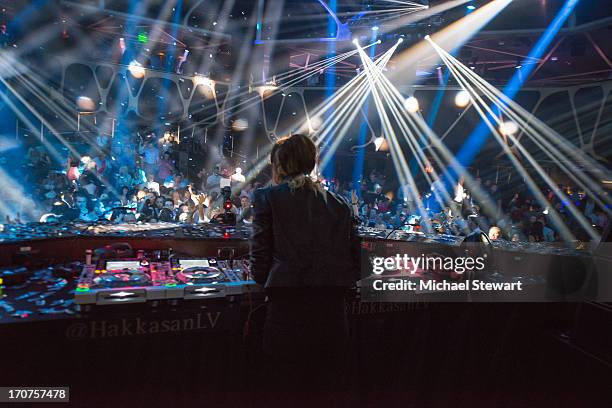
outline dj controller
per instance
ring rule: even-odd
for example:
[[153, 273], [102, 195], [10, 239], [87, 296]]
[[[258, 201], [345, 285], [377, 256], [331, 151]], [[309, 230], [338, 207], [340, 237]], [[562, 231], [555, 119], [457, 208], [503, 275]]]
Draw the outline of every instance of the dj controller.
[[[43, 224], [8, 226], [0, 234], [0, 278], [5, 291], [0, 296], [0, 323], [38, 318], [46, 319], [79, 315], [95, 306], [130, 304], [155, 304], [194, 300], [223, 299], [231, 301], [264, 292], [250, 277], [248, 258], [248, 239], [251, 230], [246, 226], [226, 227], [209, 225], [157, 224], [78, 224], [52, 225]], [[488, 249], [496, 274], [493, 279], [510, 281], [519, 279], [542, 286], [548, 285], [547, 271], [586, 264], [592, 260], [589, 251], [543, 245], [495, 242]], [[467, 253], [465, 237], [411, 233], [362, 227], [359, 232], [366, 258], [372, 254], [387, 256], [405, 253], [418, 255], [433, 251], [454, 256]]]
[[[157, 251], [151, 255], [139, 250], [135, 257], [115, 259], [102, 259], [86, 262], [79, 277], [75, 293], [75, 303], [80, 304], [94, 304], [133, 303], [167, 299], [188, 299], [221, 298], [259, 290], [258, 286], [249, 277], [248, 260], [219, 260], [213, 257], [207, 258], [197, 258], [183, 257], [177, 254], [170, 254], [166, 251]], [[87, 255], [88, 260], [92, 254]], [[165, 252], [165, 257], [160, 255]]]

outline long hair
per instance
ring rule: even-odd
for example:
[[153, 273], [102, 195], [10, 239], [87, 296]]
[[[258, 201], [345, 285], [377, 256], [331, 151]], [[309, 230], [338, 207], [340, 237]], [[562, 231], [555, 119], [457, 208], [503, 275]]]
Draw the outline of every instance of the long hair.
[[313, 141], [306, 135], [296, 134], [291, 136], [280, 138], [274, 145], [271, 152], [271, 159], [273, 178], [274, 183], [279, 184], [286, 181], [291, 189], [308, 188], [316, 192], [322, 192], [323, 190], [318, 182], [313, 179], [310, 174], [315, 167], [317, 159], [317, 148]]

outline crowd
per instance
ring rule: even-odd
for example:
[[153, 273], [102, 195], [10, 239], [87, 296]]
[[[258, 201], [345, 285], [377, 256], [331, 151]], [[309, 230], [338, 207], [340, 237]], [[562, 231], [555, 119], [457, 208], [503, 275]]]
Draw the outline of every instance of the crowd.
[[[590, 237], [569, 210], [570, 201], [598, 233], [603, 232], [609, 221], [609, 210], [599, 207], [585, 193], [570, 185], [558, 186], [565, 196], [561, 199], [549, 189], [543, 189], [546, 193], [546, 205], [542, 206], [527, 189], [515, 185], [507, 191], [491, 180], [476, 178], [477, 187], [472, 186], [473, 190], [481, 190], [480, 198], [485, 197], [483, 203], [469, 192], [463, 180], [452, 186], [444, 186], [436, 180], [427, 188], [421, 189], [422, 193], [416, 197], [406, 192], [413, 189], [400, 187], [396, 192], [383, 187], [389, 182], [382, 172], [373, 171], [360, 184], [360, 194], [356, 194], [349, 183], [328, 182], [326, 188], [342, 194], [351, 201], [364, 227], [404, 230], [411, 232], [427, 232], [437, 234], [468, 235], [480, 232], [486, 232], [491, 240], [504, 240], [518, 242], [556, 242], [564, 240], [560, 232], [551, 220], [550, 213], [555, 210], [560, 216], [563, 224], [573, 236], [582, 241], [589, 241]], [[485, 205], [489, 211], [484, 211]]]
[[[31, 184], [38, 186], [34, 199], [46, 211], [41, 220], [48, 222], [79, 220], [83, 221], [140, 222], [166, 222], [199, 223], [213, 222], [226, 212], [234, 213], [238, 223], [252, 223], [252, 191], [262, 185], [256, 181], [246, 182], [241, 170], [228, 162], [217, 163], [210, 172], [203, 170], [189, 181], [177, 168], [176, 141], [166, 135], [160, 138], [151, 132], [144, 138], [123, 143], [103, 135], [97, 136], [95, 146], [88, 155], [69, 158], [64, 169], [56, 169], [42, 147], [32, 147], [27, 153], [27, 176]], [[547, 242], [562, 241], [561, 233], [551, 221], [549, 212], [556, 211], [576, 238], [587, 241], [589, 237], [567, 207], [572, 202], [598, 232], [603, 231], [609, 221], [607, 211], [599, 207], [581, 191], [569, 185], [560, 186], [566, 198], [560, 200], [551, 190], [546, 190], [546, 206], [542, 206], [528, 190], [515, 186], [499, 185], [489, 179], [476, 179], [477, 187], [487, 198], [487, 202], [480, 202], [461, 179], [455, 186], [445, 186], [438, 180], [422, 188], [418, 196], [408, 193], [409, 188], [389, 188], [393, 184], [384, 173], [374, 170], [360, 182], [357, 191], [350, 182], [323, 181], [325, 188], [343, 195], [350, 201], [364, 227], [457, 235], [468, 235], [478, 231], [486, 232], [492, 240]]]
[[[244, 184], [245, 179], [239, 168], [233, 169], [229, 163], [221, 163], [215, 166], [212, 173], [200, 172], [197, 179], [190, 183], [177, 168], [177, 158], [176, 143], [170, 134], [159, 139], [154, 133], [150, 133], [141, 140], [116, 141], [106, 136], [96, 136], [96, 144], [87, 155], [68, 158], [64, 168], [54, 168], [49, 157], [40, 146], [30, 148], [26, 158], [26, 173], [30, 184], [36, 186], [33, 198], [43, 210], [41, 221], [47, 222], [82, 221], [92, 222], [105, 220], [118, 223], [133, 222], [170, 222], [193, 223], [214, 222], [221, 214], [232, 212], [239, 223], [250, 223], [252, 219], [251, 204], [251, 189], [257, 187], [257, 183]], [[222, 183], [230, 188], [223, 189]], [[234, 173], [229, 174], [231, 168]]]

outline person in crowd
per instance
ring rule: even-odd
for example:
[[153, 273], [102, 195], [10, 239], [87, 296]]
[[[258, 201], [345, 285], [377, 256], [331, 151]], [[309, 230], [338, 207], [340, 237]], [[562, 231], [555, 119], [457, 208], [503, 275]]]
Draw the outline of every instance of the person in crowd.
[[387, 227], [382, 214], [378, 214], [375, 218], [374, 223], [374, 227], [377, 228], [382, 229], [386, 229]]
[[174, 209], [178, 209], [183, 203], [183, 202], [180, 191], [177, 189], [173, 189], [170, 196], [172, 200]]
[[233, 173], [230, 178], [231, 180], [232, 187], [238, 186], [244, 183], [245, 183], [246, 179], [244, 175], [242, 174], [242, 170], [240, 167], [236, 167], [234, 175]]
[[488, 237], [493, 241], [502, 240], [502, 229], [497, 226], [492, 226], [489, 230]]
[[542, 229], [543, 241], [546, 242], [555, 242], [556, 240], [556, 235], [554, 230], [547, 225], [546, 219], [544, 216], [540, 216], [539, 218], [538, 216], [538, 221], [543, 225]]
[[79, 163], [80, 163], [78, 159], [73, 157], [69, 157], [68, 162], [67, 177], [70, 182], [75, 183], [79, 178], [81, 174], [81, 173], [79, 169]]
[[529, 242], [543, 242], [544, 240], [543, 224], [534, 216], [531, 216], [529, 220], [527, 234]]
[[158, 195], [160, 195], [160, 186], [158, 182], [156, 182], [153, 173], [149, 173], [148, 175], [147, 173], [147, 179], [146, 188], [150, 191], [154, 192]]
[[110, 162], [105, 152], [101, 151], [98, 155], [96, 155], [94, 159], [96, 166], [97, 174], [101, 177], [105, 177], [110, 167]]
[[[168, 198], [167, 199], [159, 198], [158, 200], [163, 200], [163, 207], [159, 210], [157, 218], [159, 222], [173, 222], [175, 219], [174, 209], [174, 205], [172, 200]], [[156, 204], [157, 206], [157, 200]]]
[[[148, 174], [156, 174], [160, 158], [160, 153], [155, 141], [149, 139], [145, 143], [141, 150], [141, 154], [143, 158], [145, 172]], [[152, 138], [155, 139], [155, 137]]]
[[220, 192], [220, 185], [222, 176], [221, 175], [221, 166], [222, 165], [218, 164], [214, 166], [212, 174], [210, 174], [206, 180], [206, 186], [205, 190], [211, 193], [215, 190], [219, 190]]
[[490, 195], [493, 202], [496, 207], [495, 208], [499, 215], [502, 211], [502, 193], [499, 188], [497, 184], [492, 184], [490, 188]]
[[169, 152], [164, 152], [158, 164], [157, 177], [158, 179], [163, 181], [169, 176], [171, 176], [174, 170], [174, 162], [171, 160]]
[[134, 180], [129, 172], [128, 167], [124, 165], [123, 165], [119, 167], [119, 169], [118, 173], [114, 176], [115, 186], [119, 187], [119, 188], [123, 186], [129, 187], [133, 186], [134, 182]]
[[100, 151], [104, 151], [108, 148], [110, 140], [108, 135], [104, 133], [99, 133], [96, 137], [96, 144], [98, 148]]
[[86, 192], [78, 192], [75, 198], [75, 204], [78, 211], [78, 219], [82, 221], [89, 221], [87, 222], [95, 221], [98, 219], [93, 208], [93, 206]]
[[238, 221], [248, 224], [252, 223], [252, 210], [251, 201], [247, 193], [243, 193], [240, 197], [240, 207], [238, 208], [237, 217]]
[[464, 186], [465, 180], [464, 176], [461, 176], [458, 181], [455, 187], [454, 196], [451, 205], [452, 216], [461, 216], [462, 212], [463, 204], [467, 197]]
[[184, 178], [182, 174], [178, 173], [176, 173], [173, 178], [173, 182], [174, 188], [183, 189], [187, 188], [189, 184], [189, 182]]
[[120, 191], [119, 202], [121, 206], [131, 206], [133, 203], [133, 193], [131, 189], [127, 186], [125, 185], [121, 187]]
[[79, 181], [81, 188], [85, 190], [92, 197], [97, 197], [98, 195], [99, 189], [98, 191], [98, 186], [94, 183], [93, 178], [90, 173], [86, 173], [81, 176], [81, 177]]

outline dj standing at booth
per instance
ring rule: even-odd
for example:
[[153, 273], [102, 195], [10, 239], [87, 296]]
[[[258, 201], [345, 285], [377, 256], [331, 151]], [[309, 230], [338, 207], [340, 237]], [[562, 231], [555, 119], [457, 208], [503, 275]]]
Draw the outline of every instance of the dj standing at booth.
[[311, 139], [302, 135], [294, 135], [277, 141], [270, 153], [274, 186], [255, 191], [253, 206], [253, 234], [251, 240], [251, 268], [255, 281], [265, 286], [269, 300], [264, 328], [263, 348], [268, 362], [273, 368], [279, 383], [273, 385], [284, 391], [296, 381], [305, 386], [310, 386], [310, 380], [319, 379], [322, 384], [338, 377], [337, 368], [348, 342], [348, 325], [344, 299], [347, 289], [354, 286], [359, 276], [359, 246], [350, 206], [341, 196], [326, 191], [309, 176], [316, 164], [317, 148]]

